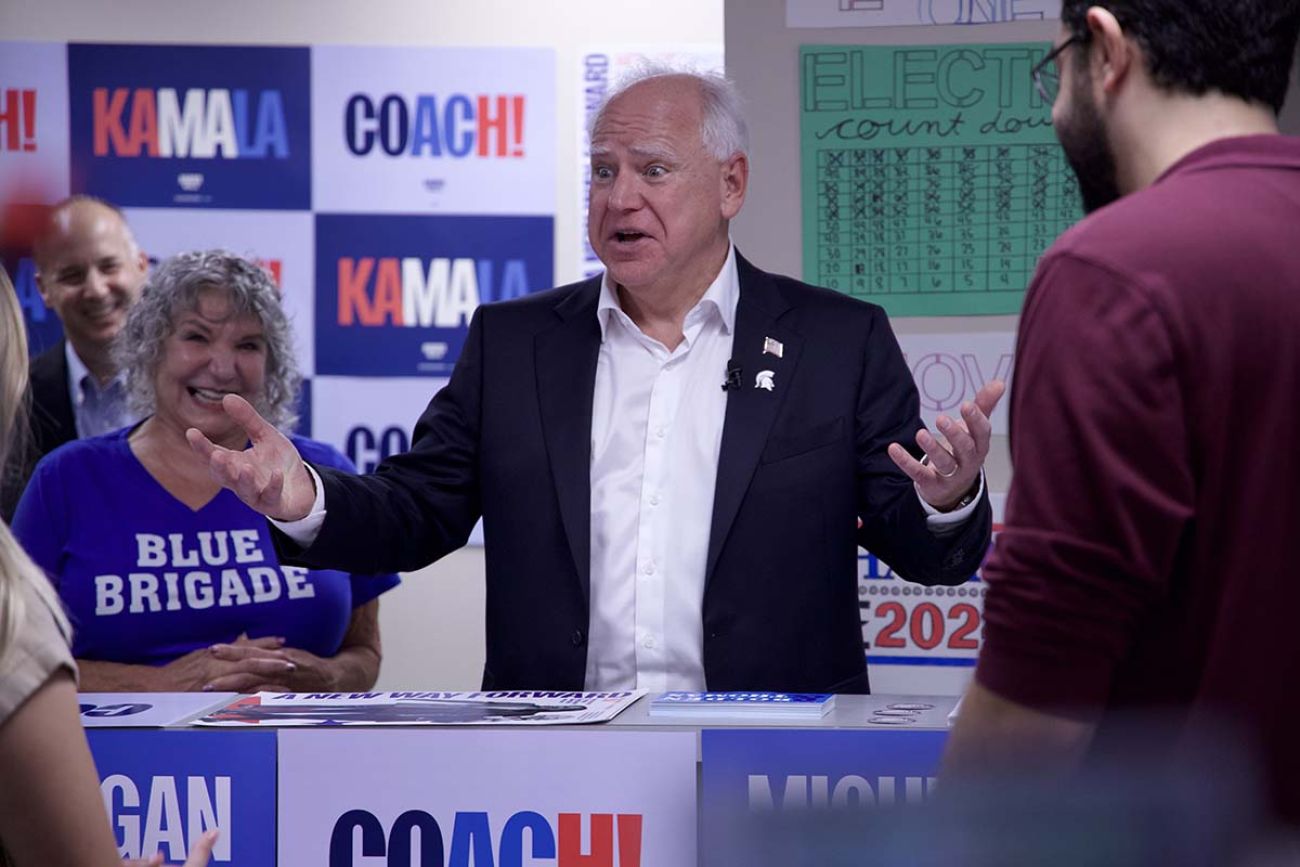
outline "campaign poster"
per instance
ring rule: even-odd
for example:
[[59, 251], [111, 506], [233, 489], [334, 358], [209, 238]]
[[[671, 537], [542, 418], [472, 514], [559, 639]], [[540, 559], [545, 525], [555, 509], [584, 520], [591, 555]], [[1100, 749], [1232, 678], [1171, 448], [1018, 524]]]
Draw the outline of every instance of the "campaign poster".
[[310, 67], [307, 47], [72, 44], [68, 48], [72, 191], [96, 195], [120, 206], [229, 208], [273, 210], [306, 210], [311, 209]]
[[335, 447], [352, 461], [360, 473], [372, 473], [381, 461], [390, 456], [409, 451], [414, 424], [446, 380], [405, 378], [379, 379], [352, 377], [322, 376], [314, 380], [313, 425], [314, 437]]
[[[377, 378], [338, 376], [318, 376], [311, 383], [311, 436], [336, 448], [350, 459], [361, 474], [374, 472], [383, 459], [410, 450], [413, 427], [436, 393], [447, 384], [447, 378], [436, 377], [428, 379], [407, 377]], [[472, 531], [468, 545], [482, 546], [482, 524], [480, 520]]]
[[144, 858], [161, 851], [168, 863], [184, 861], [193, 845], [207, 829], [220, 828], [210, 864], [243, 867], [275, 867], [276, 740], [273, 732], [216, 732], [91, 729], [86, 733], [101, 781], [100, 788], [122, 858]]
[[[0, 46], [0, 208], [12, 204], [36, 204], [51, 203], [66, 196], [69, 189], [68, 168], [69, 148], [67, 46], [61, 43], [2, 42]], [[0, 229], [4, 228], [7, 214], [0, 210]]]
[[316, 374], [331, 376], [390, 377], [448, 377], [463, 347], [470, 322], [479, 305], [518, 298], [552, 286], [554, 219], [535, 216], [459, 216], [319, 214], [315, 216], [316, 290]]
[[[279, 867], [342, 867], [355, 864], [517, 865], [542, 863], [631, 867], [696, 863], [696, 736], [694, 732], [399, 730], [286, 730], [279, 733]], [[330, 785], [321, 785], [321, 768], [328, 768]]]
[[149, 257], [152, 267], [174, 254], [199, 250], [223, 249], [261, 264], [269, 273], [279, 290], [282, 303], [292, 327], [296, 358], [301, 374], [309, 377], [314, 369], [314, 259], [312, 253], [312, 216], [305, 212], [265, 212], [144, 208], [128, 208], [125, 213], [137, 242]]
[[[859, 609], [870, 680], [874, 693], [905, 695], [928, 694], [946, 696], [960, 695], [972, 678], [983, 634], [984, 622], [983, 605], [987, 587], [978, 573], [959, 586], [925, 586], [904, 580], [874, 554], [859, 551]], [[1005, 494], [991, 494], [994, 544], [1002, 526]]]
[[69, 152], [67, 46], [61, 43], [0, 42], [0, 263], [14, 284], [27, 331], [29, 353], [34, 356], [57, 342], [63, 334], [58, 317], [46, 307], [40, 296], [30, 246], [44, 214], [44, 207], [66, 197], [69, 191]]
[[497, 48], [316, 46], [312, 50], [312, 109], [315, 210], [326, 212], [555, 215], [556, 143], [555, 52], [548, 48]]
[[41, 295], [37, 275], [37, 270], [30, 247], [31, 238], [26, 231], [36, 231], [46, 211], [44, 205], [10, 204], [4, 211], [5, 224], [0, 227], [12, 229], [15, 224], [25, 227], [20, 238], [5, 238], [5, 247], [0, 252], [0, 262], [13, 284], [25, 324], [29, 355], [34, 356], [55, 345], [63, 336], [61, 321], [56, 313], [46, 305]]
[[[701, 731], [701, 863], [713, 867], [720, 865], [856, 863], [870, 864], [895, 862], [873, 860], [874, 852], [861, 830], [873, 811], [921, 805], [931, 797], [947, 732], [855, 729], [805, 731], [708, 729]], [[851, 847], [859, 856], [847, 862], [843, 856]]]

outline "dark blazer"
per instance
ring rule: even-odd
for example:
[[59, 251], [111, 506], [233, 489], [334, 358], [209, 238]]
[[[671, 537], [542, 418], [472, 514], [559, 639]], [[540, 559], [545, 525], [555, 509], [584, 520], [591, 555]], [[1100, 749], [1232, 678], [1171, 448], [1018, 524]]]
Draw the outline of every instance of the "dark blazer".
[[[929, 531], [913, 485], [885, 453], [889, 442], [912, 443], [920, 426], [917, 391], [882, 309], [845, 296], [760, 271], [738, 256], [740, 290], [732, 354], [742, 371], [742, 387], [728, 393], [703, 597], [703, 652], [708, 689], [868, 692], [857, 595], [857, 546], [863, 544], [911, 581], [956, 585], [973, 575], [989, 543], [992, 516], [985, 497], [974, 517], [954, 536], [938, 538]], [[388, 459], [372, 476], [356, 477], [319, 468], [325, 487], [326, 520], [315, 543], [304, 552], [280, 536], [283, 553], [304, 564], [367, 572], [417, 569], [463, 545], [481, 513], [485, 531], [487, 649], [483, 688], [580, 690], [584, 682], [589, 618], [590, 442], [593, 390], [600, 338], [596, 312], [600, 280], [594, 279], [478, 310], [450, 383], [435, 396], [416, 426], [411, 452]], [[783, 358], [761, 354], [766, 336], [783, 343]], [[773, 391], [754, 387], [760, 370], [774, 371]]]
[[30, 404], [28, 418], [30, 437], [11, 458], [0, 483], [0, 512], [6, 524], [10, 521], [29, 477], [39, 459], [59, 446], [77, 438], [76, 422], [68, 382], [69, 375], [64, 339], [32, 359], [29, 376]]

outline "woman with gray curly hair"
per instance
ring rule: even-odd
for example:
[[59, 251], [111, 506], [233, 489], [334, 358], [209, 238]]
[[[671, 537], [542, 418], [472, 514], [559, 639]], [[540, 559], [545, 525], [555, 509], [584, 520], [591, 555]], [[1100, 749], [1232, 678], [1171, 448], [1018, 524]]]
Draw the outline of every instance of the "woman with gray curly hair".
[[[380, 659], [377, 596], [398, 583], [396, 575], [363, 576], [280, 564], [264, 520], [214, 481], [185, 438], [191, 428], [230, 448], [244, 448], [246, 436], [221, 407], [226, 395], [240, 395], [281, 428], [291, 427], [300, 380], [293, 354], [291, 330], [268, 272], [251, 262], [223, 250], [179, 254], [157, 268], [126, 322], [118, 349], [132, 401], [145, 417], [137, 426], [64, 445], [41, 460], [18, 506], [13, 529], [33, 558], [51, 576], [77, 631], [72, 645], [85, 691], [350, 691], [370, 689], [377, 677]], [[292, 440], [306, 459], [352, 471], [350, 461], [328, 445], [293, 435]]]

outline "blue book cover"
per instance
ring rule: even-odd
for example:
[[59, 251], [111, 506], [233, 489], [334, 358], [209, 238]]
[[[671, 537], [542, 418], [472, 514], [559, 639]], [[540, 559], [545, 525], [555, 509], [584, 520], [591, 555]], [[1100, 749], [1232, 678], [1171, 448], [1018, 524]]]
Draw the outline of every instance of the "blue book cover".
[[834, 705], [834, 694], [824, 693], [738, 692], [704, 692], [673, 691], [664, 693], [652, 700], [649, 713], [728, 713], [773, 712], [792, 715], [817, 717], [827, 713]]

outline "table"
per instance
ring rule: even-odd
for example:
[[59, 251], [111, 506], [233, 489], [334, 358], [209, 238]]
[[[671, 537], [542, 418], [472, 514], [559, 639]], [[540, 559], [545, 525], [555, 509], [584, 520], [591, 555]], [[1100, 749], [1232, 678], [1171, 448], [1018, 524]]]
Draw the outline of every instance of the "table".
[[[722, 816], [735, 809], [797, 810], [822, 803], [908, 802], [927, 798], [954, 701], [953, 697], [841, 696], [823, 719], [774, 725], [755, 720], [711, 720], [699, 726], [649, 717], [647, 697], [604, 725], [537, 727], [392, 727], [241, 730], [176, 727], [90, 730], [89, 735], [110, 817], [124, 855], [134, 857], [160, 849], [175, 861], [184, 857], [188, 843], [213, 824], [224, 829], [213, 864], [352, 867], [364, 865], [463, 867], [485, 864], [507, 867], [554, 859], [558, 867], [632, 867], [655, 864], [689, 867], [706, 851], [731, 850]], [[720, 807], [716, 822], [702, 806]]]

